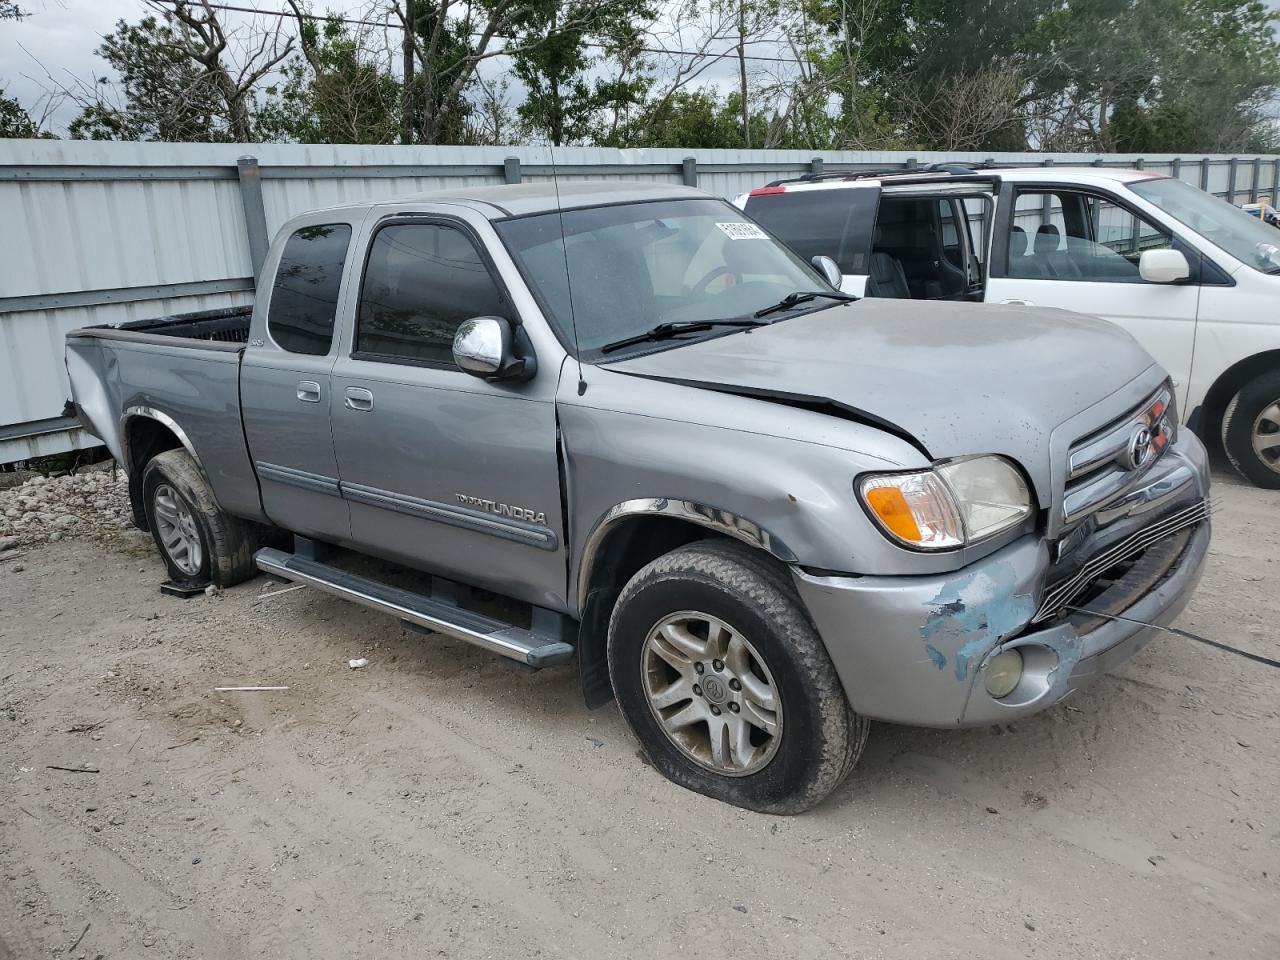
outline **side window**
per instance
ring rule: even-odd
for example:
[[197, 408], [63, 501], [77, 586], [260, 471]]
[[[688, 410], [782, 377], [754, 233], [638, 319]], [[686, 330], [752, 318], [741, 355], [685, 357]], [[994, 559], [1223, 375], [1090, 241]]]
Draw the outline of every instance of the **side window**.
[[464, 320], [479, 316], [499, 316], [512, 319], [511, 311], [471, 239], [462, 230], [442, 224], [391, 224], [378, 230], [372, 241], [362, 286], [356, 332], [355, 353], [377, 357], [453, 366], [452, 345], [456, 330]]
[[869, 255], [880, 190], [866, 188], [794, 190], [781, 193], [750, 196], [744, 211], [781, 240], [806, 262], [819, 254], [834, 258], [844, 274], [863, 275], [869, 272]]
[[1171, 238], [1154, 225], [1103, 196], [1076, 192], [1046, 192], [1025, 191], [1017, 194], [1009, 244], [1008, 274], [1012, 277], [1114, 282], [1141, 282], [1138, 265], [1141, 253], [1148, 249], [1167, 249], [1173, 247]]
[[271, 337], [281, 348], [293, 353], [323, 356], [328, 353], [332, 341], [339, 290], [352, 229], [346, 223], [302, 227], [287, 239], [275, 276], [269, 304], [267, 326]]

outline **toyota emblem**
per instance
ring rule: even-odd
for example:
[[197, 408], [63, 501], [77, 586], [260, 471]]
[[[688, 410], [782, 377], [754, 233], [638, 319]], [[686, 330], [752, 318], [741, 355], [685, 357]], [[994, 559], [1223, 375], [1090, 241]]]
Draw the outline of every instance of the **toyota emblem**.
[[1136, 470], [1145, 465], [1150, 457], [1152, 449], [1152, 435], [1149, 427], [1141, 426], [1134, 431], [1130, 438], [1124, 454], [1125, 466], [1130, 470]]

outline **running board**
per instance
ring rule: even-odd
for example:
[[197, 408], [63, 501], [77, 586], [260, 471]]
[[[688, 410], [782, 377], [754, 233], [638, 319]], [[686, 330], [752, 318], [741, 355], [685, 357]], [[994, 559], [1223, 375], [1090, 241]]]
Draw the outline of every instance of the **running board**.
[[535, 669], [567, 662], [573, 656], [574, 646], [557, 638], [527, 630], [422, 594], [398, 588], [310, 559], [273, 548], [262, 548], [255, 553], [255, 565], [265, 573], [294, 582], [307, 584], [320, 590], [393, 616], [412, 626], [458, 639], [517, 661]]

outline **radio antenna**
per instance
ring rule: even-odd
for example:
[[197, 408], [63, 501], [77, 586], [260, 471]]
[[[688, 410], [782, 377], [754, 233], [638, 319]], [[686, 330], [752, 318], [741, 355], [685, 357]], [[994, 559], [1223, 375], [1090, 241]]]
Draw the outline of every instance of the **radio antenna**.
[[564, 262], [571, 325], [574, 343], [574, 355], [578, 371], [578, 383], [577, 392], [580, 397], [586, 392], [587, 385], [583, 375], [583, 369], [580, 357], [580, 348], [577, 327], [571, 276], [567, 250], [567, 240], [565, 232], [563, 212], [558, 181], [558, 170], [555, 157], [555, 149], [553, 144], [549, 144], [554, 189], [556, 201], [556, 209], [559, 222], [563, 258]]

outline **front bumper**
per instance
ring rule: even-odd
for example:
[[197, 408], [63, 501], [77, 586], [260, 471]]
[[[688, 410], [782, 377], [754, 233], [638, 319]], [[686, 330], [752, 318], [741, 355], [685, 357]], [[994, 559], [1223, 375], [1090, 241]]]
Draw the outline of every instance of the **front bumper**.
[[[1087, 595], [1077, 605], [1125, 620], [1066, 611], [1046, 619], [1042, 606], [1052, 575], [1049, 544], [1039, 536], [1025, 537], [966, 567], [947, 574], [913, 577], [821, 577], [792, 568], [797, 590], [827, 647], [853, 709], [869, 718], [926, 726], [973, 725], [1011, 720], [1046, 709], [1137, 652], [1158, 631], [1144, 624], [1168, 625], [1183, 611], [1200, 577], [1210, 541], [1210, 522], [1205, 519], [1156, 542], [1128, 573]], [[1131, 499], [1135, 510], [1097, 533], [1098, 540], [1143, 529], [1207, 499], [1208, 479], [1203, 447], [1187, 430]], [[1022, 679], [1012, 693], [997, 701], [986, 692], [984, 672], [992, 657], [1007, 648], [1018, 648], [1025, 664]]]

